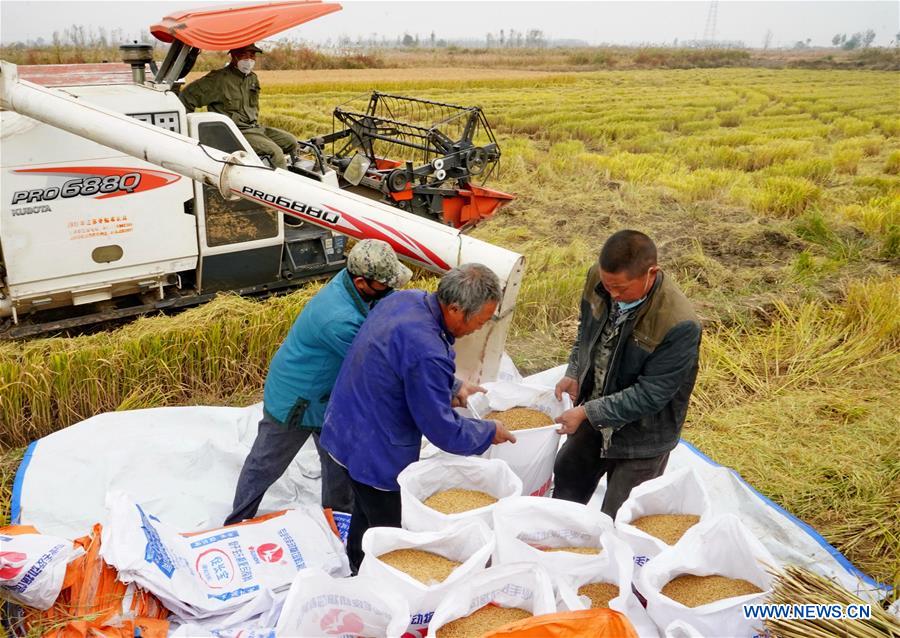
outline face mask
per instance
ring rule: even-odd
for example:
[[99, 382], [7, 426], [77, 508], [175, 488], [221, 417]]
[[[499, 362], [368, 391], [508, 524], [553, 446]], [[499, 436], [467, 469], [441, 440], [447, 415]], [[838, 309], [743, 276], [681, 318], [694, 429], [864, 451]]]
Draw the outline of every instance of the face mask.
[[363, 279], [367, 284], [369, 289], [373, 291], [372, 293], [365, 292], [357, 287], [357, 291], [365, 302], [371, 304], [377, 302], [393, 292], [393, 288], [387, 288], [383, 290], [375, 290], [372, 286], [370, 281], [364, 278]]
[[629, 302], [615, 302], [616, 309], [620, 313], [634, 308], [641, 304], [647, 298], [645, 296], [637, 300]]
[[248, 75], [253, 69], [255, 65], [255, 60], [249, 59], [242, 59], [237, 62], [237, 69], [245, 75]]
[[392, 293], [393, 289], [389, 288], [384, 290], [378, 291], [371, 295], [363, 293], [360, 294], [366, 302], [372, 303], [376, 302], [382, 299]]

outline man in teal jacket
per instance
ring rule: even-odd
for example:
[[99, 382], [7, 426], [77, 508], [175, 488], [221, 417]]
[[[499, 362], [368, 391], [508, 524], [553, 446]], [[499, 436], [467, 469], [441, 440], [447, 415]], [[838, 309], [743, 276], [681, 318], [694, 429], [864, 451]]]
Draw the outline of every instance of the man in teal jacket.
[[266, 491], [285, 471], [311, 434], [319, 454], [322, 470], [322, 506], [337, 511], [351, 513], [353, 500], [351, 486], [333, 460], [319, 445], [319, 436], [331, 391], [346, 353], [374, 303], [397, 287], [406, 284], [411, 276], [410, 270], [400, 263], [390, 245], [383, 241], [368, 239], [356, 244], [349, 254], [346, 269], [342, 270], [307, 303], [273, 358], [264, 386], [263, 417], [259, 424], [257, 437], [240, 473], [231, 513], [225, 521], [226, 525], [254, 517]]

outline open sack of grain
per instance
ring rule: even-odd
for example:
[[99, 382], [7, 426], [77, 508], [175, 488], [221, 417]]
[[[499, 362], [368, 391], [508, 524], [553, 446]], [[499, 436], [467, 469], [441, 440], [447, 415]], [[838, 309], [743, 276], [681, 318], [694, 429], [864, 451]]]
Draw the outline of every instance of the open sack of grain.
[[402, 527], [411, 531], [443, 530], [452, 523], [476, 519], [480, 520], [490, 527], [492, 523], [491, 513], [496, 502], [521, 495], [522, 482], [502, 460], [459, 456], [442, 453], [431, 458], [413, 463], [400, 473], [397, 480], [400, 487], [402, 511]]
[[344, 636], [348, 638], [396, 638], [405, 632], [409, 617], [409, 607], [403, 597], [376, 579], [364, 576], [348, 578], [334, 578], [320, 569], [307, 569], [297, 574], [292, 583], [276, 627], [276, 636], [302, 636], [306, 638], [314, 638], [330, 636]]
[[477, 418], [501, 420], [507, 428], [513, 430], [517, 438], [516, 444], [505, 444], [491, 447], [483, 454], [484, 458], [500, 459], [506, 461], [523, 483], [523, 494], [541, 496], [548, 491], [552, 483], [553, 466], [560, 439], [554, 419], [572, 406], [571, 398], [564, 393], [562, 401], [556, 400], [553, 389], [508, 382], [494, 382], [484, 384], [487, 392], [469, 397], [469, 408]]
[[668, 627], [674, 620], [682, 620], [693, 626], [701, 635], [752, 638], [763, 631], [761, 621], [744, 619], [742, 605], [764, 602], [771, 589], [772, 577], [766, 570], [777, 566], [773, 557], [736, 516], [726, 515], [697, 525], [686, 533], [679, 542], [659, 554], [641, 570], [637, 577], [637, 588], [647, 601], [647, 612], [659, 627]]
[[402, 597], [409, 604], [408, 632], [416, 635], [427, 629], [437, 606], [448, 594], [474, 575], [484, 571], [494, 547], [494, 535], [484, 522], [473, 520], [453, 524], [443, 531], [429, 532], [412, 532], [397, 528], [379, 527], [368, 529], [361, 543], [365, 556], [359, 574], [378, 582], [380, 590], [394, 593]]
[[627, 544], [610, 531], [604, 531], [599, 539], [604, 550], [596, 560], [563, 572], [551, 572], [557, 592], [558, 609], [573, 611], [587, 609], [609, 608], [624, 615], [632, 625], [639, 638], [659, 638], [659, 630], [631, 589], [633, 573], [633, 555]]
[[711, 503], [700, 478], [692, 468], [684, 467], [643, 483], [633, 489], [630, 495], [617, 512], [615, 522], [617, 534], [629, 544], [635, 556], [635, 561], [638, 571], [655, 556], [675, 544], [687, 530], [711, 517]]
[[576, 568], [591, 569], [607, 565], [609, 561], [607, 548], [602, 541], [614, 537], [614, 530], [611, 519], [597, 508], [593, 508], [574, 502], [529, 496], [522, 496], [504, 501], [494, 508], [493, 517], [496, 544], [493, 564], [504, 564], [524, 561], [539, 563], [552, 574], [565, 574]]
[[508, 623], [534, 616], [556, 612], [556, 606], [551, 578], [545, 569], [534, 563], [515, 563], [490, 568], [473, 576], [445, 596], [434, 612], [428, 634], [437, 638], [479, 638], [485, 633]]
[[[318, 566], [334, 576], [349, 576], [349, 563], [343, 546], [331, 528], [320, 508], [308, 506], [262, 517], [241, 524], [185, 535], [179, 533], [130, 500], [123, 492], [111, 492], [107, 498], [107, 523], [102, 532], [101, 557], [118, 571], [120, 580], [126, 583], [133, 582], [155, 595], [183, 623], [209, 619], [207, 626], [227, 628], [233, 622], [250, 620], [246, 608], [256, 608], [258, 598], [290, 585], [299, 570]], [[272, 606], [269, 600], [257, 613], [261, 613]]]

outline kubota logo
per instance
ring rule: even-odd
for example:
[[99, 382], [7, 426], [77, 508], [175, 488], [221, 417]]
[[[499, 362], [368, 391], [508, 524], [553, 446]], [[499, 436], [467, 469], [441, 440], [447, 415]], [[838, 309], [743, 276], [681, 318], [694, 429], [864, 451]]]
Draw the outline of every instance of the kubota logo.
[[[11, 204], [20, 204], [50, 201], [60, 198], [67, 199], [78, 197], [93, 197], [97, 199], [105, 199], [151, 190], [171, 184], [181, 179], [179, 175], [159, 170], [128, 167], [58, 167], [35, 169], [17, 169], [13, 173], [24, 175], [40, 175], [50, 178], [50, 185], [46, 187], [14, 191]], [[61, 178], [71, 178], [64, 181]]]
[[18, 576], [25, 566], [27, 561], [27, 555], [20, 552], [9, 551], [5, 552], [0, 552], [0, 579], [5, 580], [10, 580]]
[[332, 609], [324, 614], [320, 622], [320, 628], [328, 635], [361, 635], [365, 628], [364, 623], [358, 615], [352, 612], [348, 612], [341, 609]]
[[261, 560], [271, 563], [275, 563], [281, 560], [283, 556], [283, 550], [279, 545], [272, 543], [266, 543], [257, 547], [256, 550], [257, 554]]

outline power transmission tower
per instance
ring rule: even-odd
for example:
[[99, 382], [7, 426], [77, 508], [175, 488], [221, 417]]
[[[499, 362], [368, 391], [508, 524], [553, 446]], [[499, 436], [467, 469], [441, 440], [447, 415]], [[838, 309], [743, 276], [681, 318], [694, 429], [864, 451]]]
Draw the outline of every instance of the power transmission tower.
[[712, 0], [709, 6], [703, 40], [705, 43], [710, 44], [714, 43], [716, 35], [716, 29], [718, 6], [718, 0]]

